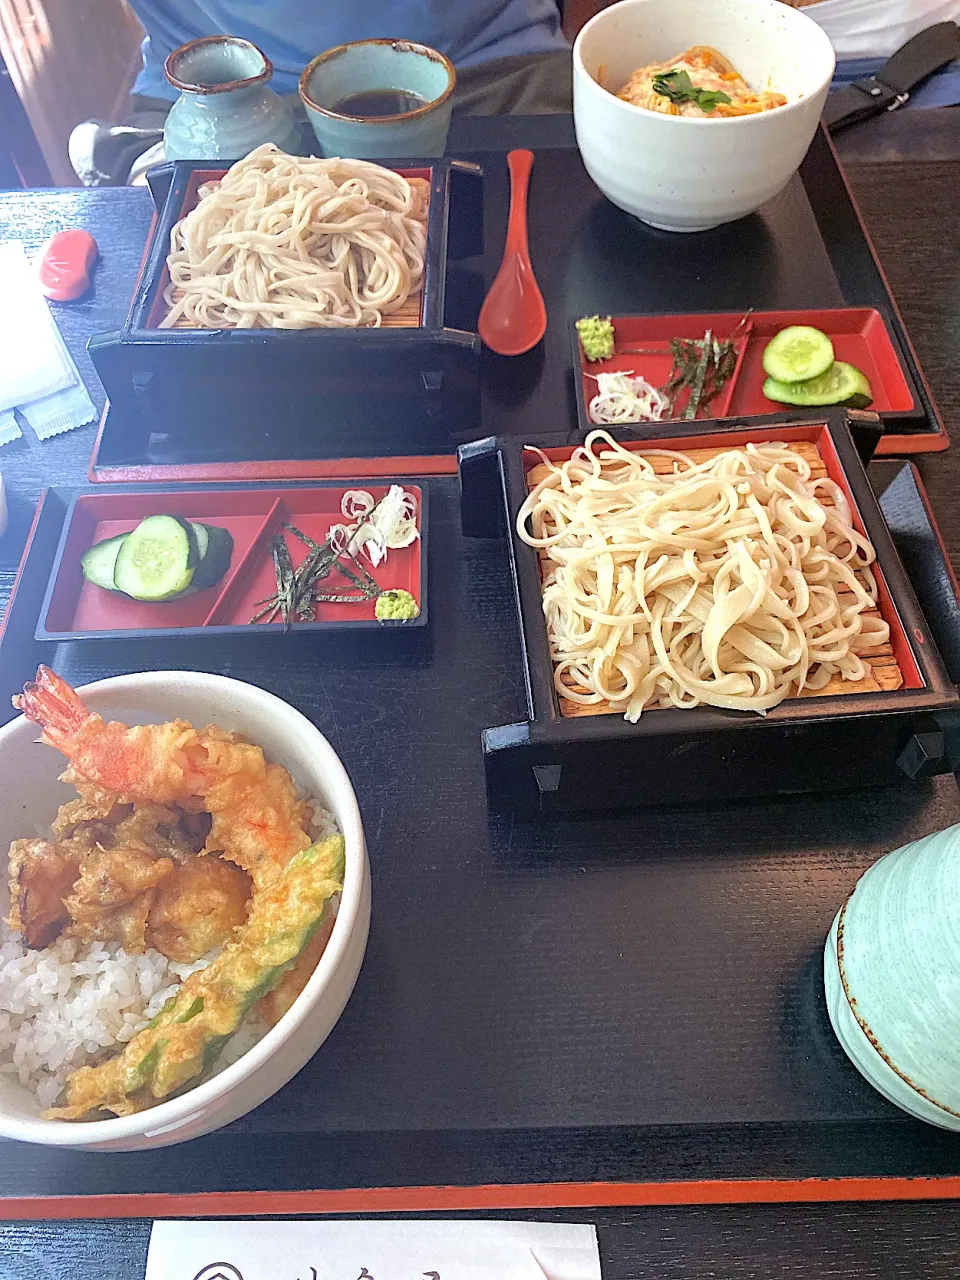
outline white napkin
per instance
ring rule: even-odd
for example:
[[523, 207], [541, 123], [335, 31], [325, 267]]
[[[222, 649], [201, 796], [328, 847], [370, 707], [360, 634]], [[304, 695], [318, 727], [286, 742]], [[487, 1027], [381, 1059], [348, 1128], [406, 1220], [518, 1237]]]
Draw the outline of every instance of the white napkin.
[[20, 437], [20, 431], [11, 411], [18, 406], [40, 440], [92, 421], [96, 411], [50, 311], [37, 279], [26, 258], [22, 244], [13, 241], [0, 244], [0, 445]]
[[547, 1280], [599, 1280], [599, 1265], [595, 1243], [591, 1242], [592, 1247], [553, 1247], [542, 1245], [531, 1248], [531, 1252]]
[[159, 1221], [153, 1224], [145, 1280], [297, 1280], [415, 1280], [544, 1280], [545, 1272], [535, 1259], [534, 1251], [561, 1260], [561, 1268], [552, 1274], [582, 1280], [602, 1280], [595, 1227], [588, 1225], [518, 1221], [422, 1221], [414, 1219], [335, 1221], [285, 1221]]
[[9, 409], [68, 387], [75, 381], [55, 339], [53, 321], [38, 282], [32, 274], [22, 246], [19, 242], [0, 243], [0, 409]]

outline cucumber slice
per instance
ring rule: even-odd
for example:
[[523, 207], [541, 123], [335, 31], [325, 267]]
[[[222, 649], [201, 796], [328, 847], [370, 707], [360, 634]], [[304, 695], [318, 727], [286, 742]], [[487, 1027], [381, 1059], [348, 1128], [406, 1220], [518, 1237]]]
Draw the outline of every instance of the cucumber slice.
[[117, 555], [114, 573], [114, 585], [133, 598], [144, 601], [157, 602], [170, 599], [188, 588], [195, 576], [191, 561], [197, 552], [186, 522], [170, 515], [155, 515], [145, 519], [126, 538]]
[[829, 336], [810, 326], [798, 325], [784, 328], [772, 338], [764, 350], [762, 360], [764, 372], [770, 377], [780, 382], [787, 383], [799, 382], [825, 374], [834, 362], [834, 349]]
[[861, 371], [853, 366], [837, 360], [825, 374], [800, 382], [786, 383], [768, 377], [763, 385], [763, 393], [768, 399], [782, 403], [799, 406], [811, 406], [844, 405], [855, 408], [864, 408], [872, 403], [872, 390], [867, 379]]
[[183, 528], [187, 535], [189, 543], [189, 552], [188, 567], [194, 569], [199, 565], [203, 554], [198, 541], [193, 523], [185, 518], [178, 516], [167, 517], [176, 520]]
[[128, 535], [121, 534], [92, 545], [81, 557], [81, 564], [83, 575], [88, 581], [106, 590], [117, 591], [114, 581], [115, 564], [121, 547]]
[[233, 537], [228, 530], [218, 526], [193, 524], [193, 528], [197, 537], [198, 545], [204, 548], [201, 560], [194, 573], [192, 585], [194, 589], [201, 590], [214, 585], [221, 580], [230, 567], [234, 545]]
[[196, 546], [197, 564], [201, 563], [206, 555], [209, 541], [208, 526], [191, 521], [187, 521]]

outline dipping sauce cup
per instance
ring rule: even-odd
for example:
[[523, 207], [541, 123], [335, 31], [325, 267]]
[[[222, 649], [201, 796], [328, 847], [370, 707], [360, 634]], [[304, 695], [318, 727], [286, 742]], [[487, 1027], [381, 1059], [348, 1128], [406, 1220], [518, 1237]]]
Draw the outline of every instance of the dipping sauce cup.
[[[372, 39], [339, 45], [315, 57], [303, 71], [299, 84], [300, 96], [323, 155], [361, 158], [430, 157], [443, 155], [449, 125], [456, 74], [452, 63], [442, 54], [425, 45], [401, 40]], [[390, 94], [422, 101], [422, 105], [390, 114], [351, 114], [349, 99], [372, 101]]]

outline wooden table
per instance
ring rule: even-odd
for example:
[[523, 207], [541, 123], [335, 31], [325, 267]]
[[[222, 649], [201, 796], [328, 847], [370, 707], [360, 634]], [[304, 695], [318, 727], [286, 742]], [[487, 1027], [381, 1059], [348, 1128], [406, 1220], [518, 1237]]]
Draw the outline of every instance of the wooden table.
[[[545, 1189], [487, 1201], [499, 1217], [551, 1200], [551, 1183], [588, 1184], [568, 1193], [569, 1209], [537, 1208], [538, 1216], [598, 1221], [606, 1276], [884, 1276], [946, 1276], [960, 1254], [960, 1234], [945, 1203], [864, 1203], [871, 1194], [930, 1194], [929, 1184], [797, 1186], [806, 1177], [950, 1177], [934, 1194], [960, 1194], [960, 1140], [900, 1117], [861, 1081], [818, 1022], [806, 1022], [817, 982], [815, 957], [799, 970], [789, 948], [812, 947], [792, 918], [811, 909], [809, 866], [814, 865], [819, 903], [812, 938], [864, 866], [915, 821], [930, 830], [960, 818], [956, 785], [947, 777], [908, 795], [883, 792], [782, 803], [645, 820], [598, 819], [539, 832], [493, 820], [475, 856], [496, 855], [489, 868], [491, 892], [510, 876], [520, 896], [534, 880], [549, 915], [555, 868], [562, 879], [602, 848], [604, 874], [593, 882], [615, 912], [618, 886], [629, 882], [641, 840], [649, 892], [666, 891], [679, 848], [693, 887], [700, 875], [718, 896], [690, 902], [691, 926], [772, 912], [787, 940], [771, 959], [794, 972], [782, 990], [756, 971], [746, 975], [739, 1009], [714, 1008], [704, 991], [713, 980], [720, 996], [727, 976], [690, 969], [688, 995], [704, 1020], [699, 1038], [687, 1023], [688, 1053], [712, 1062], [704, 1037], [719, 1036], [723, 1076], [676, 1073], [668, 1055], [623, 1089], [643, 1096], [644, 1125], [603, 1135], [591, 1098], [577, 1096], [576, 1072], [564, 1077], [563, 1093], [541, 1100], [542, 1126], [523, 1129], [524, 1091], [537, 1084], [536, 1052], [515, 1082], [517, 1104], [500, 1102], [502, 1129], [490, 1130], [490, 1099], [466, 1094], [399, 1098], [397, 1132], [360, 1131], [364, 1100], [351, 1113], [348, 1082], [334, 1082], [347, 1127], [330, 1120], [314, 1133], [310, 1114], [324, 1107], [296, 1082], [290, 1086], [298, 1113], [286, 1122], [277, 1098], [221, 1136], [146, 1156], [80, 1156], [4, 1145], [0, 1187], [10, 1217], [18, 1195], [99, 1191], [108, 1195], [271, 1188], [291, 1193], [275, 1202], [229, 1199], [207, 1202], [214, 1212], [347, 1211], [358, 1203], [297, 1196], [305, 1188], [361, 1187], [372, 1161], [390, 1185], [491, 1181], [545, 1184]], [[949, 431], [960, 431], [960, 244], [950, 229], [960, 161], [850, 164], [851, 179]], [[35, 245], [61, 226], [83, 225], [97, 236], [103, 255], [93, 297], [58, 312], [58, 321], [95, 398], [100, 392], [82, 348], [89, 333], [117, 325], [125, 308], [151, 211], [143, 191], [96, 192], [27, 192], [0, 196], [0, 233]], [[0, 1275], [141, 1275], [149, 1224], [139, 1217], [129, 1221], [13, 1222], [0, 1228]], [[35, 501], [44, 484], [84, 484], [94, 429], [86, 428], [43, 444], [27, 438], [0, 451], [12, 514], [12, 529], [0, 543], [0, 601], [9, 585]], [[920, 465], [948, 547], [960, 561], [960, 470], [952, 452], [926, 457]], [[487, 594], [476, 604], [490, 633], [507, 625], [494, 553], [471, 551]], [[378, 1077], [352, 1054], [349, 1019], [325, 1061], [355, 1074], [356, 1088], [372, 1090]], [[805, 1195], [847, 1197], [854, 1203], [680, 1204], [685, 1198], [802, 1199]], [[364, 766], [358, 728], [335, 720], [336, 740], [352, 770]], [[392, 873], [379, 826], [371, 839], [377, 881], [388, 891]], [[404, 1127], [415, 1109], [436, 1116], [436, 1133], [416, 1140]], [[802, 844], [815, 828], [819, 852], [812, 865], [777, 856]], [[200, 1202], [151, 1200], [141, 1214], [200, 1212]], [[596, 977], [599, 990], [616, 991], [616, 956], [603, 951]], [[638, 1184], [647, 1203], [616, 1206], [610, 1184]], [[569, 1066], [585, 1072], [589, 1045], [569, 1042]], [[582, 1116], [582, 1130], [551, 1131], [549, 1116]], [[458, 1106], [474, 1120], [471, 1136], [452, 1132]], [[630, 955], [649, 966], [642, 939], [630, 938]], [[256, 673], [253, 655], [231, 670], [242, 679]], [[80, 1212], [72, 1201], [48, 1206], [50, 1216]], [[485, 632], [475, 639], [487, 657], [498, 638]], [[705, 957], [717, 953], [717, 939], [697, 939]], [[330, 734], [329, 708], [314, 711], [319, 726]], [[111, 1200], [99, 1212], [137, 1212]], [[469, 812], [483, 800], [472, 792], [461, 801]], [[457, 748], [470, 758], [472, 726]], [[653, 903], [645, 926], [653, 939], [657, 911]], [[456, 535], [452, 505], [441, 527]], [[781, 1042], [762, 1053], [770, 1027]], [[463, 1211], [474, 1213], [484, 1198], [476, 1194]], [[533, 145], [550, 146], [556, 125]], [[731, 1190], [729, 1179], [761, 1180]], [[387, 679], [369, 697], [388, 697]], [[475, 121], [468, 145], [479, 146]], [[591, 1200], [590, 1182], [604, 1182]], [[312, 676], [302, 675], [305, 700]]]

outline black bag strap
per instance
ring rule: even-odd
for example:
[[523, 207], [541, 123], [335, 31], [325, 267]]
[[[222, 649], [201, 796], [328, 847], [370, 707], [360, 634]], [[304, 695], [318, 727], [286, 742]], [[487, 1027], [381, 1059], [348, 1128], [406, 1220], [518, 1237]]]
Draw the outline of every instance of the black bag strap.
[[950, 20], [933, 25], [920, 32], [894, 53], [876, 74], [843, 87], [829, 94], [822, 118], [832, 133], [885, 111], [895, 110], [909, 100], [913, 89], [941, 68], [960, 56], [960, 26]]

